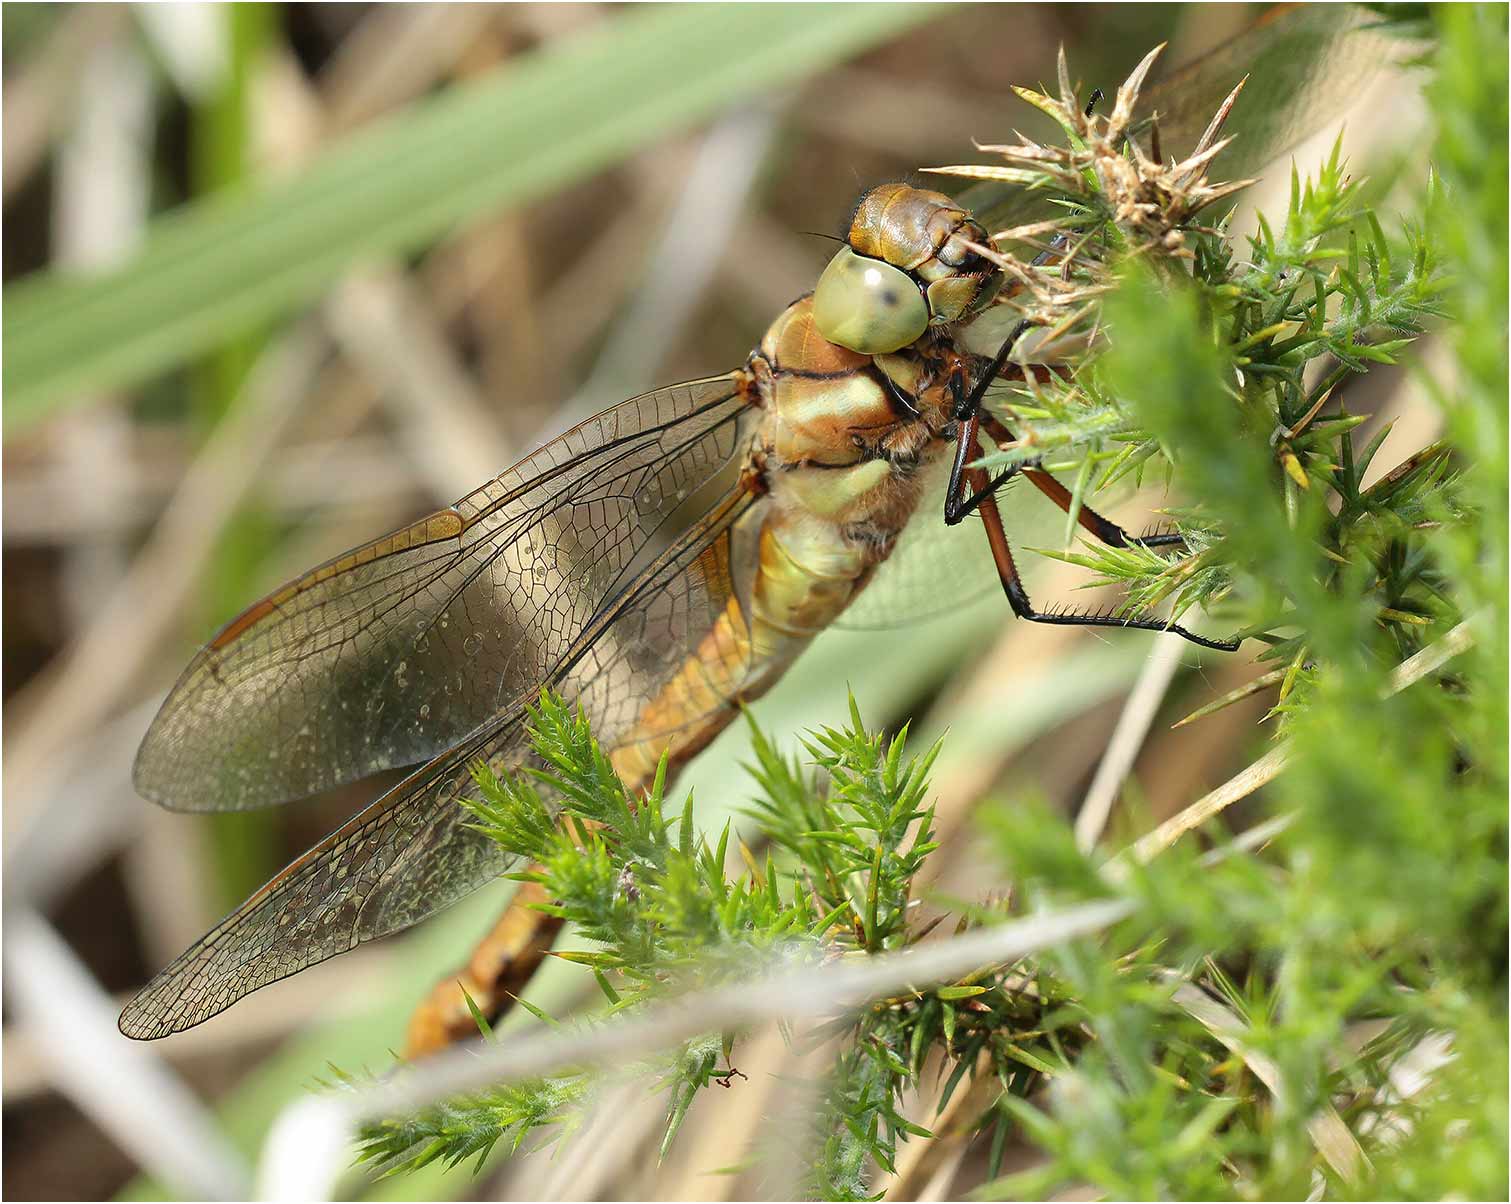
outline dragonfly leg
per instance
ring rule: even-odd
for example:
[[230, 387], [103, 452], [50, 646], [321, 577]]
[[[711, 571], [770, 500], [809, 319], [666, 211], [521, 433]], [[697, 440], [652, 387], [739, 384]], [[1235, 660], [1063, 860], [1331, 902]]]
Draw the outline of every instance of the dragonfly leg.
[[[976, 443], [979, 425], [986, 425], [988, 432], [1001, 442], [1014, 442], [1014, 437], [1003, 424], [981, 410], [986, 389], [1001, 374], [1012, 349], [1031, 324], [1024, 319], [1010, 332], [987, 369], [967, 394], [960, 374], [950, 379], [954, 398], [953, 416], [960, 425], [946, 497], [945, 520], [948, 525], [958, 524], [1015, 475], [1023, 472], [1040, 491], [1068, 514], [1074, 498], [1068, 489], [1040, 466], [1036, 457], [1007, 468], [966, 498], [960, 497], [966, 464]], [[1091, 508], [1083, 505], [1077, 511], [1077, 520], [1089, 533], [1113, 547], [1127, 547], [1134, 544], [1153, 547], [1184, 543], [1178, 532], [1159, 532], [1135, 538]], [[1042, 265], [1069, 245], [1067, 235], [1057, 234], [1050, 245], [1031, 260], [1034, 266]], [[1083, 111], [1089, 118], [1104, 95], [1100, 88], [1093, 91]]]
[[[1077, 512], [1077, 521], [1087, 532], [1109, 546], [1121, 548], [1137, 545], [1155, 547], [1183, 544], [1183, 537], [1177, 532], [1157, 532], [1135, 537], [1084, 503]], [[1020, 467], [1031, 483], [1063, 511], [1069, 514], [1074, 497], [1066, 486], [1032, 460]], [[991, 415], [983, 414], [980, 421], [991, 437], [1001, 443], [1015, 442], [1015, 436], [1005, 425]]]
[[1026, 469], [1024, 464], [1013, 465], [987, 482], [983, 473], [981, 478], [985, 483], [968, 496], [962, 497], [962, 485], [968, 484], [969, 474], [966, 465], [975, 451], [980, 450], [977, 446], [980, 418], [979, 413], [960, 423], [957, 433], [955, 453], [945, 499], [945, 521], [947, 525], [956, 525], [973, 512], [1011, 478]]
[[966, 480], [966, 466], [976, 449], [982, 417], [981, 402], [988, 385], [1000, 373], [1013, 346], [1029, 325], [1026, 321], [1019, 324], [1004, 342], [989, 368], [967, 394], [963, 374], [957, 373], [950, 377], [950, 387], [954, 396], [953, 416], [957, 424], [955, 452], [946, 492], [944, 517], [947, 525], [956, 525], [977, 508], [983, 500], [1020, 472], [1025, 471], [1033, 462], [1020, 463], [1009, 467], [969, 496], [962, 498], [962, 488]]
[[1236, 651], [1239, 645], [1237, 641], [1211, 639], [1192, 632], [1178, 625], [1150, 617], [1120, 616], [1109, 613], [1096, 614], [1071, 611], [1040, 611], [1035, 609], [1023, 585], [1015, 564], [995, 499], [983, 469], [966, 470], [966, 479], [980, 498], [978, 506], [996, 567], [1010, 605], [1017, 616], [1030, 621], [1058, 625], [1135, 629], [1172, 632], [1199, 646], [1222, 651]]
[[[1064, 512], [1070, 513], [1074, 496], [1063, 484], [1041, 467], [1037, 459], [1030, 459], [1009, 467], [967, 497], [961, 497], [968, 462], [976, 446], [978, 431], [983, 426], [998, 443], [1016, 442], [1014, 434], [994, 416], [978, 411], [960, 423], [945, 504], [945, 522], [954, 526], [979, 507], [981, 503], [1015, 475], [1021, 473]], [[1156, 532], [1134, 537], [1092, 508], [1083, 504], [1077, 511], [1077, 522], [1094, 537], [1113, 547], [1145, 546], [1156, 547], [1184, 544], [1183, 537], [1177, 532]]]

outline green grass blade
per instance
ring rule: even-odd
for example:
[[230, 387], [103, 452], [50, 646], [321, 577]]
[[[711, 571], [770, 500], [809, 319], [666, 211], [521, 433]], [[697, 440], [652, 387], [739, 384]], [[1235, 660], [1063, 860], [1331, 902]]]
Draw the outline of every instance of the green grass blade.
[[114, 272], [87, 279], [56, 272], [40, 273], [4, 290], [4, 427], [11, 432], [82, 391], [124, 387], [186, 361], [261, 320], [277, 317], [313, 297], [341, 273], [365, 259], [411, 251], [471, 218], [531, 200], [630, 155], [639, 147], [744, 98], [756, 97], [888, 38], [941, 9], [918, 5], [660, 5], [636, 11], [515, 62], [484, 79], [454, 88], [337, 143], [294, 179], [263, 183], [184, 206], [153, 223], [139, 255]]

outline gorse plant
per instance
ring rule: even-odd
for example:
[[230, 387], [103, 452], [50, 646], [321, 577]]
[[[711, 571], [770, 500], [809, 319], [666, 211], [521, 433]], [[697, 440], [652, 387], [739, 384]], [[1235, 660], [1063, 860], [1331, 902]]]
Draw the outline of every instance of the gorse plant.
[[[1243, 692], [1274, 688], [1289, 764], [1263, 801], [1268, 816], [1217, 859], [1183, 843], [1111, 860], [1081, 851], [1065, 819], [1017, 798], [982, 809], [1004, 884], [990, 899], [952, 903], [958, 930], [1102, 898], [1124, 901], [1128, 917], [1101, 934], [843, 1012], [795, 1041], [829, 1051], [829, 1078], [805, 1099], [802, 1189], [820, 1198], [866, 1198], [907, 1137], [927, 1137], [932, 1115], [908, 1113], [916, 1088], [940, 1076], [943, 1107], [971, 1084], [989, 1156], [987, 1198], [1037, 1197], [1080, 1185], [1111, 1198], [1504, 1197], [1506, 1184], [1506, 14], [1501, 8], [1454, 6], [1438, 11], [1437, 170], [1420, 219], [1388, 235], [1336, 151], [1311, 180], [1294, 179], [1287, 213], [1239, 245], [1214, 207], [1231, 190], [1207, 179], [1219, 131], [1187, 162], [1167, 165], [1131, 118], [1140, 71], [1101, 118], [1071, 95], [1031, 98], [1065, 126], [1066, 147], [1016, 143], [997, 172], [1053, 193], [1064, 216], [1012, 234], [1055, 253], [1052, 263], [1003, 257], [1018, 286], [1005, 301], [1081, 353], [1052, 372], [1029, 372], [994, 402], [1020, 438], [984, 464], [1039, 463], [1074, 473], [1078, 500], [1126, 476], [1164, 472], [1187, 501], [1170, 515], [1186, 539], [1178, 553], [1098, 548], [1058, 554], [1125, 588], [1128, 610], [1206, 608], [1261, 644], [1273, 667]], [[756, 733], [751, 817], [767, 847], [698, 833], [688, 803], [669, 814], [663, 777], [643, 799], [629, 796], [579, 715], [547, 695], [533, 717], [541, 769], [503, 782], [479, 773], [475, 821], [529, 870], [591, 949], [562, 952], [596, 978], [605, 1006], [571, 1023], [598, 1026], [672, 996], [764, 975], [776, 965], [861, 959], [946, 937], [915, 884], [934, 847], [928, 774], [934, 755], [867, 732], [853, 703], [850, 725], [809, 738], [804, 765]], [[367, 1129], [362, 1157], [392, 1171], [570, 1131], [607, 1075], [585, 1072], [511, 1086]], [[1452, 309], [1446, 330], [1460, 370], [1430, 385], [1444, 416], [1443, 436], [1380, 472], [1383, 431], [1358, 445], [1349, 381], [1399, 358], [1427, 320]], [[667, 1097], [663, 1155], [700, 1090], [739, 1074], [738, 1032], [710, 1033], [627, 1071], [651, 1076]], [[1031, 1169], [999, 1178], [1006, 1141], [1026, 1138], [1041, 1154]]]
[[[1424, 553], [1425, 531], [1456, 512], [1445, 446], [1432, 445], [1366, 488], [1367, 475], [1390, 427], [1356, 449], [1353, 433], [1367, 418], [1348, 412], [1339, 386], [1373, 366], [1393, 364], [1431, 316], [1440, 315], [1444, 282], [1422, 230], [1409, 226], [1392, 242], [1362, 199], [1362, 181], [1351, 180], [1338, 143], [1313, 180], [1293, 176], [1285, 220], [1274, 227], [1260, 215], [1257, 232], [1238, 255], [1225, 218], [1199, 225], [1214, 205], [1247, 182], [1212, 182], [1208, 176], [1231, 97], [1189, 159], [1168, 164], [1144, 154], [1131, 117], [1152, 53], [1122, 88], [1106, 118], [1080, 107], [1061, 59], [1061, 97], [1019, 92], [1063, 125], [1066, 147], [1025, 142], [996, 148], [1006, 165], [939, 170], [1055, 192], [1066, 212], [1053, 220], [1006, 232], [1049, 261], [1026, 265], [1007, 253], [993, 256], [1022, 286], [1005, 301], [1057, 343], [1084, 347], [1069, 370], [1023, 371], [1023, 384], [996, 399], [1019, 439], [981, 462], [994, 470], [1032, 462], [1075, 475], [1075, 499], [1158, 465], [1168, 476], [1177, 470], [1193, 503], [1172, 513], [1186, 544], [1177, 556], [1140, 546], [1043, 553], [1096, 571], [1098, 584], [1117, 583], [1125, 592], [1121, 614], [1144, 612], [1168, 602], [1177, 618], [1195, 605], [1240, 617], [1242, 634], [1271, 644], [1264, 655], [1282, 667], [1281, 702], [1313, 660], [1318, 639], [1395, 663], [1459, 617], [1440, 566]], [[1345, 592], [1359, 599], [1350, 617], [1320, 604]], [[1365, 638], [1364, 625], [1383, 627], [1388, 639]], [[1319, 633], [1313, 628], [1336, 621], [1348, 628]], [[1253, 521], [1256, 505], [1277, 522]]]
[[[806, 749], [824, 784], [756, 732], [755, 811], [772, 846], [762, 864], [742, 845], [747, 872], [731, 880], [724, 871], [732, 831], [726, 826], [714, 846], [695, 833], [688, 801], [674, 817], [666, 815], [663, 778], [641, 799], [631, 799], [579, 714], [547, 694], [533, 715], [534, 748], [546, 768], [504, 782], [479, 769], [480, 800], [470, 805], [481, 828], [509, 852], [536, 865], [518, 877], [541, 883], [557, 902], [547, 906], [600, 948], [559, 954], [592, 970], [607, 1004], [604, 1019], [656, 999], [772, 971], [775, 964], [861, 956], [902, 948], [928, 931], [914, 921], [913, 881], [933, 848], [926, 775], [934, 753], [905, 757], [906, 731], [889, 740], [866, 732], [853, 707], [851, 727], [818, 733]], [[900, 1135], [926, 1132], [897, 1111], [901, 1095], [937, 1044], [951, 1048], [968, 1069], [981, 1051], [994, 1050], [999, 1071], [1010, 1078], [1042, 1063], [1050, 1050], [1030, 1051], [1042, 1006], [1005, 987], [1005, 970], [994, 970], [968, 980], [882, 1002], [859, 1017], [840, 1017], [811, 1038], [844, 1043], [833, 1078], [822, 1096], [809, 1189], [822, 1196], [860, 1197], [873, 1164], [887, 1165]], [[415, 1119], [377, 1127], [369, 1133], [363, 1155], [393, 1166], [482, 1155], [506, 1135], [516, 1146], [530, 1131], [550, 1125], [568, 1129], [576, 1108], [585, 1103], [587, 1084], [581, 1076], [507, 1088]], [[649, 1068], [670, 1100], [662, 1150], [664, 1154], [697, 1090], [738, 1073], [730, 1061], [733, 1033], [689, 1043]]]

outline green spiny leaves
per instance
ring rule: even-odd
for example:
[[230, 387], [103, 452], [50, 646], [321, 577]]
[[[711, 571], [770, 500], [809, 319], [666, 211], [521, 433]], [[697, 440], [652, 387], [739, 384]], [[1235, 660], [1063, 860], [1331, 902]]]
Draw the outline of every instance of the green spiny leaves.
[[[739, 841], [747, 872], [732, 877], [724, 870], [732, 834], [727, 827], [712, 847], [692, 826], [690, 798], [674, 818], [666, 814], [663, 771], [643, 797], [629, 794], [579, 712], [547, 693], [530, 713], [534, 767], [500, 778], [481, 765], [474, 772], [480, 797], [467, 803], [476, 828], [535, 866], [515, 876], [542, 884], [553, 901], [542, 908], [569, 921], [598, 947], [557, 954], [588, 969], [607, 1004], [605, 1019], [673, 994], [760, 973], [773, 959], [861, 956], [902, 947], [914, 940], [913, 880], [934, 848], [927, 776], [939, 746], [919, 758], [906, 755], [906, 730], [891, 738], [867, 732], [853, 703], [849, 727], [816, 731], [806, 743], [808, 767], [786, 758], [755, 728], [755, 809], [773, 849], [762, 863]], [[923, 1131], [898, 1111], [903, 1092], [936, 1045], [976, 1060], [998, 1031], [1032, 1030], [1034, 1019], [1003, 1030], [1004, 1019], [1022, 1012], [1021, 1003], [1002, 990], [1001, 974], [984, 972], [973, 980], [837, 1017], [822, 1036], [843, 1041], [838, 1064], [810, 1119], [816, 1151], [809, 1186], [824, 1198], [861, 1198], [874, 1167], [889, 1167], [897, 1140]], [[568, 1076], [456, 1101], [419, 1118], [374, 1126], [366, 1132], [362, 1156], [390, 1170], [484, 1156], [506, 1135], [515, 1149], [532, 1129], [575, 1124], [591, 1086], [586, 1076]], [[664, 1154], [700, 1090], [740, 1075], [729, 1060], [734, 1034], [711, 1033], [635, 1068], [651, 1075], [668, 1099]], [[1016, 1066], [1031, 1055], [1019, 1044]]]
[[1157, 466], [1180, 477], [1189, 503], [1166, 512], [1186, 539], [1183, 551], [1111, 548], [1087, 540], [1077, 550], [1040, 549], [1044, 554], [1092, 570], [1092, 585], [1115, 584], [1123, 591], [1122, 616], [1216, 608], [1242, 635], [1264, 640], [1278, 664], [1299, 666], [1286, 678], [1286, 695], [1311, 681], [1299, 668], [1322, 658], [1353, 666], [1393, 664], [1447, 630], [1463, 614], [1450, 576], [1430, 549], [1433, 530], [1464, 518], [1446, 448], [1433, 444], [1366, 489], [1366, 474], [1384, 440], [1382, 431], [1357, 448], [1354, 434], [1367, 417], [1349, 412], [1345, 387], [1350, 378], [1396, 361], [1429, 319], [1440, 316], [1446, 279], [1420, 225], [1408, 222], [1393, 240], [1363, 202], [1362, 183], [1350, 177], [1339, 142], [1312, 178], [1294, 173], [1285, 219], [1276, 228], [1261, 217], [1244, 255], [1234, 256], [1227, 222], [1186, 229], [1167, 255], [1149, 247], [1133, 256], [1097, 239], [1075, 242], [1056, 272], [1065, 284], [1093, 292], [1064, 333], [1081, 335], [1082, 351], [1048, 373], [1032, 372], [999, 402], [1018, 440], [979, 461], [994, 471], [1034, 462], [1075, 473], [1077, 504], [1095, 504], [1094, 491]]

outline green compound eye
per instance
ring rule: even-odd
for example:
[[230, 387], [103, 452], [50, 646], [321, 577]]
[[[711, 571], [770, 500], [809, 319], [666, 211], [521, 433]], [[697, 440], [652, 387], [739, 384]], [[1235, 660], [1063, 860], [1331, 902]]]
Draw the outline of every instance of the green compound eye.
[[814, 294], [813, 313], [819, 332], [831, 342], [864, 354], [872, 355], [895, 352], [921, 338], [929, 324], [929, 311], [916, 283], [902, 270], [879, 260], [859, 256], [848, 246], [837, 253], [821, 276]]

